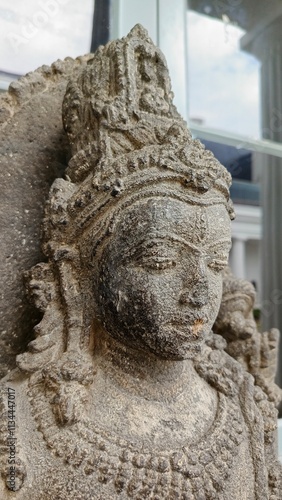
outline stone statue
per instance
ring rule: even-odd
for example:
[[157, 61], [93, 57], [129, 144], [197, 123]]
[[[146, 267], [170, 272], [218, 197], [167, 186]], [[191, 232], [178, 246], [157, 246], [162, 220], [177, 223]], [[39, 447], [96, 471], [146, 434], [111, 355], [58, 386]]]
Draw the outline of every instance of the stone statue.
[[279, 340], [279, 331], [274, 328], [269, 331], [260, 333], [257, 328], [253, 313], [255, 303], [256, 293], [253, 285], [248, 281], [236, 278], [228, 267], [223, 271], [223, 290], [221, 304], [219, 312], [212, 331], [223, 336], [226, 340], [227, 344], [225, 349], [228, 354], [239, 361], [245, 369], [254, 376], [256, 385], [261, 386], [271, 402], [278, 406], [281, 400], [281, 390], [275, 383], [275, 378], [277, 367], [278, 350]]
[[2, 499], [107, 500], [111, 499], [272, 500], [281, 499], [281, 470], [275, 449], [276, 409], [264, 391], [242, 365], [226, 352], [226, 339], [211, 332], [220, 307], [222, 291], [222, 273], [227, 264], [230, 245], [230, 221], [234, 213], [229, 197], [230, 176], [223, 166], [191, 136], [173, 104], [168, 72], [164, 58], [141, 26], [136, 26], [127, 37], [101, 47], [76, 79], [69, 81], [63, 105], [63, 121], [71, 146], [71, 159], [64, 179], [56, 179], [51, 189], [44, 220], [43, 251], [47, 261], [32, 268], [27, 277], [29, 292], [42, 314], [42, 319], [35, 329], [36, 339], [29, 343], [29, 351], [17, 357], [18, 368], [3, 379], [1, 386], [1, 472], [0, 495]]

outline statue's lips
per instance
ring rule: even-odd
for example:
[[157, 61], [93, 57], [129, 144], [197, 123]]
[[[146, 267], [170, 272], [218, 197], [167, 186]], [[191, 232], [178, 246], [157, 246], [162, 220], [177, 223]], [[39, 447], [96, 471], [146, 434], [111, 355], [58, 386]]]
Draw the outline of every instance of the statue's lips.
[[163, 333], [175, 336], [180, 340], [185, 341], [189, 341], [193, 340], [198, 341], [203, 339], [205, 332], [204, 325], [205, 327], [206, 322], [203, 317], [195, 320], [191, 323], [181, 322], [170, 322], [165, 324], [161, 329]]

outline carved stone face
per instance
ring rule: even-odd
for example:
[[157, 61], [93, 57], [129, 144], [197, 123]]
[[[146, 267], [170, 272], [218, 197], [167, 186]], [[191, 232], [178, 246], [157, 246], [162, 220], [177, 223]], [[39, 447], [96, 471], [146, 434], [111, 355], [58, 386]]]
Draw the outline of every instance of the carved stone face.
[[256, 329], [256, 323], [253, 316], [254, 299], [251, 297], [246, 295], [236, 296], [235, 293], [231, 300], [227, 301], [222, 304], [222, 312], [221, 310], [217, 321], [215, 331], [225, 337], [228, 341], [251, 338]]
[[201, 343], [212, 327], [218, 312], [222, 291], [222, 279], [221, 272], [227, 262], [230, 245], [230, 220], [224, 205], [200, 207], [169, 198], [143, 200], [124, 212], [115, 229], [114, 235], [103, 251], [94, 285], [99, 317], [108, 333], [128, 346], [153, 352], [159, 356], [170, 359], [187, 359], [200, 350]]

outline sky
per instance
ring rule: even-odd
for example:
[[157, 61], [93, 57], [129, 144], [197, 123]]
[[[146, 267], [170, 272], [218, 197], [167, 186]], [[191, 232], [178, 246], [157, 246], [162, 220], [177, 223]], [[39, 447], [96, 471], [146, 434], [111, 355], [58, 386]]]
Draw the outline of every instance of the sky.
[[[189, 116], [200, 121], [207, 126], [257, 138], [259, 138], [259, 63], [250, 55], [239, 50], [239, 41], [244, 32], [231, 24], [227, 18], [222, 21], [192, 12], [188, 13], [188, 48]], [[50, 64], [59, 58], [74, 57], [87, 53], [90, 46], [94, 0], [0, 0], [0, 70], [21, 74], [31, 71], [44, 64]]]
[[91, 37], [94, 0], [25, 0], [0, 0], [0, 70], [22, 74], [31, 71], [44, 64], [48, 65], [58, 59], [62, 59], [68, 56], [75, 57], [89, 52]]
[[260, 64], [253, 56], [240, 50], [239, 46], [240, 38], [244, 35], [244, 31], [228, 22], [228, 17], [225, 22], [192, 12], [188, 13], [188, 48], [189, 114], [190, 118], [198, 119], [203, 125], [254, 137], [259, 138], [260, 110]]

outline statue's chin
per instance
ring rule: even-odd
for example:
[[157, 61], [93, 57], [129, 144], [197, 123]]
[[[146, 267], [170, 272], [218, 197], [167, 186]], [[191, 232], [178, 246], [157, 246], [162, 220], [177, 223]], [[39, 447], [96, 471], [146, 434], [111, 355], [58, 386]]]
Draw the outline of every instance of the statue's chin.
[[209, 325], [201, 323], [199, 328], [199, 320], [193, 324], [188, 326], [182, 324], [168, 323], [159, 327], [148, 328], [140, 331], [136, 329], [132, 329], [129, 335], [120, 334], [120, 330], [104, 327], [100, 330], [100, 334], [106, 335], [108, 339], [118, 343], [118, 345], [122, 346], [128, 350], [132, 349], [137, 352], [150, 353], [161, 359], [172, 360], [178, 360], [193, 359], [201, 353], [203, 343], [210, 330]]
[[158, 352], [154, 351], [158, 356], [166, 359], [175, 360], [193, 359], [201, 353], [202, 346], [202, 342], [194, 341], [188, 341], [180, 345], [175, 346], [171, 346], [168, 344], [160, 349], [158, 349]]
[[186, 326], [185, 329], [179, 328], [174, 325], [167, 325], [162, 328], [154, 338], [154, 342], [149, 342], [150, 350], [159, 357], [166, 359], [177, 360], [192, 359], [199, 354], [200, 354], [206, 333], [204, 328], [195, 330], [195, 328]]

